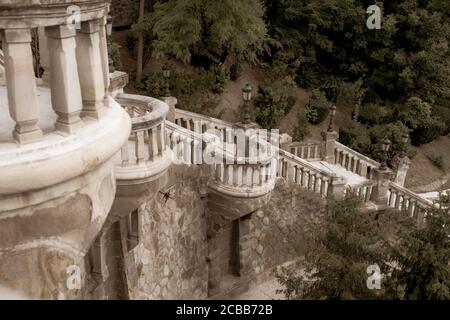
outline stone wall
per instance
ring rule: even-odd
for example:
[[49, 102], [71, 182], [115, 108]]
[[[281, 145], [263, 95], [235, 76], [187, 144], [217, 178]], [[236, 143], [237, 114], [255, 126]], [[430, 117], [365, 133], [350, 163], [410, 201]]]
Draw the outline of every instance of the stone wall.
[[254, 258], [252, 264], [253, 269], [259, 280], [263, 280], [266, 276], [270, 274], [275, 267], [303, 256], [310, 243], [308, 235], [312, 232], [306, 228], [306, 221], [313, 219], [319, 219], [324, 213], [326, 209], [326, 200], [321, 198], [318, 194], [307, 191], [292, 183], [288, 183], [283, 180], [279, 179], [275, 189], [272, 193], [270, 201], [268, 205], [252, 215], [250, 225], [251, 229], [247, 241], [253, 241], [252, 246], [254, 249], [253, 254]]
[[111, 0], [111, 9], [110, 13], [113, 18], [114, 27], [125, 27], [130, 26], [136, 22], [138, 18], [139, 12], [139, 0]]
[[202, 177], [202, 168], [198, 166], [172, 166], [168, 171], [165, 185], [159, 190], [164, 192], [173, 185], [172, 198], [165, 202], [163, 195], [158, 191], [150, 194], [148, 200], [140, 209], [140, 241], [136, 248], [131, 251], [127, 258], [127, 265], [130, 294], [130, 299], [202, 299], [207, 297], [207, 279], [208, 275], [207, 264], [206, 220], [205, 216], [206, 198], [201, 197], [205, 184]]

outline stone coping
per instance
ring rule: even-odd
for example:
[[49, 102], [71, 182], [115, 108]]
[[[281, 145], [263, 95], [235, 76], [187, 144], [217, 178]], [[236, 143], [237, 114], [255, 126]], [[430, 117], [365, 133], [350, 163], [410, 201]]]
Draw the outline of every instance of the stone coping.
[[118, 103], [124, 106], [133, 105], [138, 107], [145, 111], [145, 114], [142, 116], [132, 118], [132, 130], [133, 132], [154, 126], [164, 121], [169, 110], [169, 106], [164, 102], [160, 100], [146, 96], [127, 94], [122, 93], [117, 95], [115, 99]]
[[67, 24], [72, 13], [68, 8], [73, 5], [80, 7], [80, 22], [103, 18], [106, 15], [110, 1], [108, 0], [0, 0], [0, 29], [17, 28], [31, 28]]
[[21, 146], [9, 144], [0, 144], [0, 196], [22, 193], [44, 188], [64, 182], [82, 175], [93, 170], [113, 157], [128, 139], [131, 128], [130, 119], [128, 115], [119, 104], [110, 97], [110, 107], [106, 109], [104, 116], [99, 120], [88, 118], [83, 118], [83, 125], [73, 135], [62, 135], [58, 132], [52, 132], [45, 135], [40, 141]]

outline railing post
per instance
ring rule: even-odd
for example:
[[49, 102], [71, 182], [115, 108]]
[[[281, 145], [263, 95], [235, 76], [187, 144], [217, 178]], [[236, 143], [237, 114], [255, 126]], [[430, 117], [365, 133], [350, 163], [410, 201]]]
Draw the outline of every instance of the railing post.
[[394, 158], [393, 162], [393, 166], [395, 174], [394, 182], [399, 185], [403, 187], [405, 183], [406, 178], [411, 162], [409, 158], [405, 156], [406, 157], [398, 157], [398, 156]]
[[378, 206], [378, 210], [382, 210], [387, 208], [389, 199], [388, 193], [389, 189], [390, 180], [393, 172], [389, 169], [384, 170], [377, 168], [373, 170], [373, 178], [376, 182], [372, 194], [372, 201]]
[[324, 146], [323, 151], [323, 160], [331, 164], [335, 164], [335, 151], [334, 153], [335, 147], [335, 143], [339, 136], [337, 132], [333, 131], [334, 132], [327, 132], [323, 131], [322, 134], [323, 142]]
[[339, 177], [335, 176], [337, 177], [332, 177], [330, 184], [329, 183], [328, 195], [333, 197], [334, 199], [339, 200], [343, 199], [345, 195], [345, 190], [347, 183], [346, 178], [342, 177]]
[[167, 114], [166, 119], [171, 122], [175, 122], [176, 111], [175, 108], [177, 104], [177, 98], [173, 97], [162, 97], [161, 99], [169, 106], [169, 110]]

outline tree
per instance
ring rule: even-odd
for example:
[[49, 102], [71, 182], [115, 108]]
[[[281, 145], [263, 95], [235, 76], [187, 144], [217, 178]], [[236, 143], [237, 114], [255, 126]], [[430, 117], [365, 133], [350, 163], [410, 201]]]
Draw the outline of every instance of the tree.
[[170, 0], [155, 5], [154, 11], [149, 18], [142, 20], [152, 27], [143, 27], [144, 30], [151, 30], [154, 37], [153, 46], [154, 54], [157, 58], [168, 57], [173, 57], [185, 62], [189, 62], [193, 53], [204, 53], [223, 58], [231, 54], [249, 59], [254, 61], [258, 52], [263, 51], [266, 30], [263, 18], [263, 8], [259, 0], [224, 0], [219, 2], [206, 0]]
[[425, 225], [421, 227], [415, 224], [410, 228], [402, 230], [399, 236], [401, 240], [398, 245], [390, 246], [391, 253], [390, 259], [395, 267], [391, 269], [391, 276], [389, 280], [389, 291], [390, 297], [395, 299], [418, 300], [450, 300], [450, 193], [441, 194], [436, 207], [428, 210], [425, 220]]
[[351, 196], [341, 201], [331, 201], [327, 213], [322, 222], [310, 222], [308, 226], [313, 234], [313, 245], [306, 255], [306, 274], [295, 273], [287, 270], [278, 275], [278, 280], [285, 287], [282, 292], [290, 299], [372, 299], [377, 297], [376, 290], [370, 290], [367, 286], [367, 267], [377, 264], [384, 269], [383, 260], [383, 249], [380, 244], [381, 236], [377, 221], [372, 214], [360, 210], [360, 202], [355, 196]]

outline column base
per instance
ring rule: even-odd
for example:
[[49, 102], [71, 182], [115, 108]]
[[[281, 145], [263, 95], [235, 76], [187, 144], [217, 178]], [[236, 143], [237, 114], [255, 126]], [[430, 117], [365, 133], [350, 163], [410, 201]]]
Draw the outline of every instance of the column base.
[[91, 117], [98, 120], [99, 119], [103, 117], [103, 116], [106, 112], [107, 111], [104, 103], [104, 100], [100, 101], [94, 102], [89, 102], [83, 101], [83, 109], [81, 112], [81, 117]]
[[36, 125], [36, 129], [21, 133], [16, 130], [12, 132], [14, 140], [18, 143], [20, 144], [24, 144], [36, 142], [36, 141], [41, 139], [43, 134], [41, 130]]

